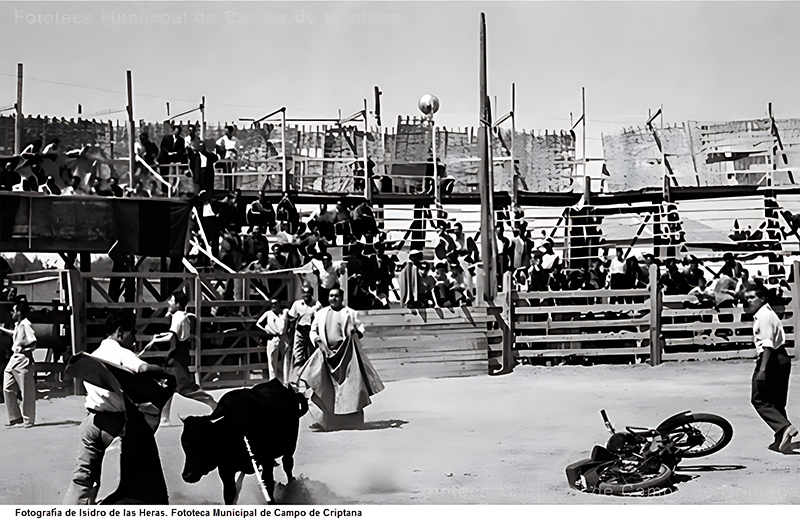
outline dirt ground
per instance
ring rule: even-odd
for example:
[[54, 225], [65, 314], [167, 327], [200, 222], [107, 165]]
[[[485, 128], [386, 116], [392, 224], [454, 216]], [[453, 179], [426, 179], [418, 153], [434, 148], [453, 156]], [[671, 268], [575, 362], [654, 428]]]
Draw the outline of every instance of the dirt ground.
[[[441, 379], [418, 379], [389, 383], [366, 410], [366, 426], [359, 430], [323, 432], [312, 429], [313, 415], [302, 420], [294, 471], [302, 478], [293, 486], [278, 488], [278, 500], [285, 503], [324, 504], [799, 504], [800, 496], [795, 489], [800, 468], [800, 456], [785, 456], [767, 450], [772, 434], [749, 404], [749, 384], [753, 361], [667, 363], [662, 365], [517, 367], [512, 375]], [[605, 408], [617, 428], [627, 425], [653, 427], [672, 414], [687, 410], [720, 414], [734, 425], [734, 437], [729, 447], [710, 457], [684, 462], [686, 480], [678, 484], [675, 493], [647, 498], [594, 496], [577, 492], [568, 487], [563, 468], [588, 455], [594, 443], [604, 444], [608, 436], [598, 410]], [[81, 397], [43, 399], [37, 403], [37, 427], [29, 429], [0, 429], [0, 504], [60, 504], [70, 478], [79, 442], [79, 422], [84, 415]], [[214, 504], [222, 501], [221, 485], [215, 472], [190, 485], [180, 479], [183, 457], [179, 442], [181, 427], [161, 428], [156, 435], [173, 504]], [[790, 418], [800, 422], [800, 378], [798, 369], [793, 372], [789, 402]], [[246, 477], [239, 504], [263, 504], [254, 477]], [[204, 405], [176, 397], [172, 416], [206, 413]], [[115, 459], [109, 455], [104, 465], [109, 482], [104, 482], [100, 495], [112, 491]], [[276, 479], [286, 482], [282, 469], [277, 468]]]

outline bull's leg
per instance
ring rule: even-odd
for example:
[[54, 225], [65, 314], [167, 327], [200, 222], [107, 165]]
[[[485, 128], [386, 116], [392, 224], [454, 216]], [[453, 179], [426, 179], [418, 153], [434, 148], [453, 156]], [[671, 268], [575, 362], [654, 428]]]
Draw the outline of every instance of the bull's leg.
[[294, 462], [292, 454], [285, 454], [282, 458], [282, 462], [285, 473], [287, 477], [287, 483], [291, 483], [294, 479], [293, 474], [293, 468]]
[[236, 480], [235, 485], [235, 495], [234, 502], [238, 502], [238, 498], [241, 492], [241, 491], [246, 473], [244, 472], [240, 472]]
[[227, 505], [232, 505], [235, 503], [238, 493], [237, 484], [235, 478], [235, 471], [231, 470], [222, 470], [220, 467], [219, 475], [223, 485], [223, 493], [224, 503]]

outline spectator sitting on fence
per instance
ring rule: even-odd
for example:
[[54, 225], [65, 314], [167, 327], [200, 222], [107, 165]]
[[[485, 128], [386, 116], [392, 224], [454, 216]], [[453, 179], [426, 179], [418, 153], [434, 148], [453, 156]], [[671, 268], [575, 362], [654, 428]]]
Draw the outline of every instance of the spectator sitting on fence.
[[666, 295], [673, 295], [688, 294], [691, 289], [691, 287], [686, 280], [684, 273], [679, 268], [677, 262], [674, 258], [668, 258], [666, 264], [667, 272], [660, 278], [660, 284], [664, 287]]
[[472, 282], [472, 273], [470, 273], [469, 268], [465, 269], [463, 263], [458, 262], [450, 265], [451, 272], [454, 282], [453, 291], [455, 300], [457, 304], [467, 306], [472, 305], [475, 298], [474, 290], [474, 286]]
[[727, 252], [723, 256], [724, 263], [719, 272], [719, 274], [723, 274], [731, 278], [736, 279], [741, 278], [742, 274], [743, 267], [741, 263], [737, 261], [733, 253]]
[[448, 271], [448, 265], [444, 262], [440, 262], [436, 264], [434, 277], [435, 283], [433, 290], [434, 300], [437, 306], [442, 307], [451, 307], [455, 305], [453, 288], [455, 283]]
[[276, 223], [276, 215], [272, 205], [262, 193], [258, 198], [246, 206], [246, 222], [251, 228], [257, 226], [263, 229], [270, 229], [274, 227]]
[[705, 277], [702, 269], [699, 267], [703, 262], [693, 255], [687, 255], [683, 260], [685, 278], [690, 288], [700, 286], [701, 281], [705, 282]]

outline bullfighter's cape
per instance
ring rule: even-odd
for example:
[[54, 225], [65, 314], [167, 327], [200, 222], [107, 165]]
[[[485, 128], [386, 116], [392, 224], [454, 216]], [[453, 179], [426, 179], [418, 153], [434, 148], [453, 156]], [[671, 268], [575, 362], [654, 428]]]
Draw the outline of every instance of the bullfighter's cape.
[[359, 338], [352, 333], [337, 349], [333, 350], [327, 345], [327, 340], [323, 340], [323, 348], [317, 348], [298, 372], [298, 380], [303, 382], [314, 391], [315, 401], [322, 403], [324, 411], [335, 414], [345, 414], [356, 413], [371, 403], [370, 397], [385, 388], [376, 371], [368, 359], [363, 353]]
[[175, 379], [168, 379], [166, 387], [161, 385], [151, 377], [133, 372], [126, 368], [93, 357], [84, 353], [80, 353], [71, 357], [65, 370], [66, 374], [80, 378], [96, 386], [123, 394], [125, 398], [126, 414], [125, 432], [121, 440], [120, 465], [120, 481], [117, 489], [100, 502], [104, 504], [124, 504], [128, 503], [159, 504], [168, 504], [168, 493], [153, 429], [149, 425], [138, 405], [149, 403], [155, 406], [160, 411], [175, 391]]

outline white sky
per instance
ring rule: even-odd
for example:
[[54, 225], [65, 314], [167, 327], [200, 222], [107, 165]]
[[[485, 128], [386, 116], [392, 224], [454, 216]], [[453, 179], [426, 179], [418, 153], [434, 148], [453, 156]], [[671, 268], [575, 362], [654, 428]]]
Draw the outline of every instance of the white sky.
[[[289, 117], [336, 117], [339, 108], [345, 116], [362, 108], [364, 98], [372, 111], [374, 84], [383, 90], [383, 126], [394, 126], [398, 115], [417, 114], [416, 102], [423, 93], [434, 93], [442, 101], [436, 124], [452, 127], [475, 126], [478, 119], [479, 12], [486, 12], [490, 96], [498, 96], [498, 116], [510, 111], [511, 82], [517, 83], [517, 129], [569, 129], [570, 111], [577, 120], [581, 111], [581, 87], [586, 87], [589, 155], [600, 154], [600, 134], [643, 125], [649, 111], [664, 105], [665, 121], [750, 119], [764, 116], [771, 101], [777, 118], [800, 117], [800, 58], [800, 2], [450, 2], [91, 2], [0, 2], [0, 109], [15, 102], [17, 62], [25, 65], [24, 113], [75, 117], [80, 102], [85, 116], [126, 107], [126, 69], [133, 71], [135, 117], [158, 121], [166, 117], [165, 101], [170, 101], [172, 114], [193, 108], [205, 94], [208, 122], [260, 116], [286, 105]], [[118, 16], [138, 15], [143, 23], [122, 23]], [[94, 117], [125, 119], [123, 113]], [[92, 87], [80, 88], [37, 80]]]

